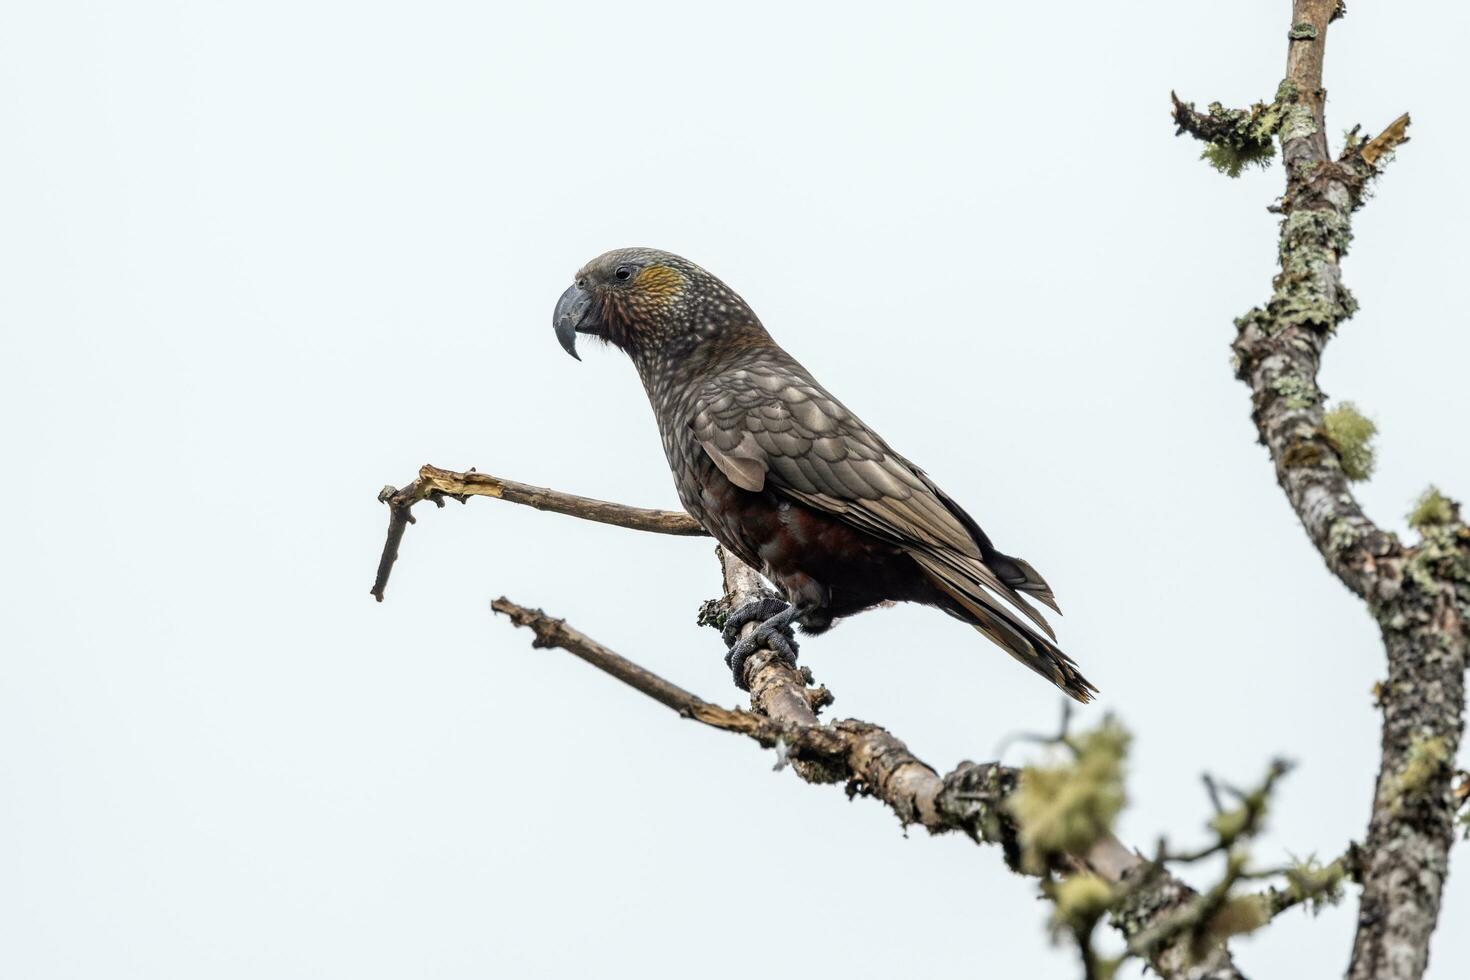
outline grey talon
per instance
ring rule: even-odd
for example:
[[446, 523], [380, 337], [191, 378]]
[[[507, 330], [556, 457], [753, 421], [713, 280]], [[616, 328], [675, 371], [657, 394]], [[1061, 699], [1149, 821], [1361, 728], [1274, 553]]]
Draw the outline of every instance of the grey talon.
[[752, 622], [765, 622], [790, 608], [788, 603], [776, 597], [765, 595], [747, 602], [730, 613], [721, 632], [722, 638], [728, 647], [733, 648], [740, 639], [739, 632], [744, 626]]
[[732, 672], [736, 687], [748, 691], [744, 676], [744, 668], [749, 656], [759, 649], [768, 648], [795, 667], [798, 650], [791, 624], [803, 612], [803, 607], [768, 598], [744, 605], [732, 615], [726, 626], [726, 637], [735, 636], [746, 623], [761, 619], [760, 625], [746, 636], [737, 640], [731, 645], [726, 661]]

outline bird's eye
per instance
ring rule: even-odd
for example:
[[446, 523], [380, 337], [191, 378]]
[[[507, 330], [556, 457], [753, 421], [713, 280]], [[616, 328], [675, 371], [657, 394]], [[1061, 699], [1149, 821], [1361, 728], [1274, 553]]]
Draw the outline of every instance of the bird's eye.
[[624, 265], [617, 268], [614, 274], [618, 281], [626, 282], [632, 277], [633, 271], [631, 267]]

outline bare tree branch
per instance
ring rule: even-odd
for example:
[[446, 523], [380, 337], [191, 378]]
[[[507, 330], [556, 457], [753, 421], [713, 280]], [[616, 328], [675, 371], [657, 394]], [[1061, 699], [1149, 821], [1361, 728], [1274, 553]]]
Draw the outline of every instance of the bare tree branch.
[[[1364, 202], [1364, 191], [1393, 150], [1407, 141], [1408, 114], [1399, 117], [1372, 140], [1360, 141], [1355, 129], [1338, 159], [1330, 157], [1324, 118], [1323, 65], [1328, 24], [1343, 12], [1337, 0], [1294, 0], [1285, 81], [1262, 117], [1280, 137], [1288, 184], [1280, 204], [1280, 270], [1270, 302], [1238, 319], [1235, 346], [1239, 377], [1251, 387], [1255, 423], [1275, 465], [1277, 479], [1329, 569], [1368, 604], [1383, 634], [1389, 670], [1378, 696], [1383, 712], [1382, 756], [1369, 832], [1357, 863], [1363, 886], [1356, 939], [1349, 974], [1351, 980], [1421, 978], [1427, 965], [1429, 942], [1436, 925], [1454, 830], [1453, 763], [1462, 736], [1470, 601], [1470, 535], [1454, 503], [1438, 495], [1417, 523], [1424, 540], [1410, 548], [1369, 520], [1349, 488], [1349, 479], [1367, 476], [1365, 438], [1373, 428], [1345, 406], [1328, 413], [1317, 376], [1326, 343], [1357, 306], [1341, 280], [1340, 261], [1351, 241], [1351, 215]], [[1222, 128], [1176, 99], [1176, 121], [1182, 130], [1211, 144]], [[1236, 152], [1227, 144], [1216, 155]]]
[[385, 486], [377, 498], [390, 507], [390, 521], [384, 547], [371, 593], [379, 602], [383, 601], [387, 582], [398, 556], [398, 549], [408, 524], [415, 523], [412, 507], [427, 499], [442, 508], [446, 497], [465, 502], [472, 496], [491, 497], [596, 522], [656, 533], [690, 536], [707, 536], [707, 531], [685, 512], [639, 508], [571, 494], [472, 471], [462, 473], [441, 469], [427, 464], [420, 468], [418, 478], [402, 489]]
[[[647, 671], [559, 620], [501, 597], [491, 608], [535, 633], [534, 647], [560, 647], [685, 716], [719, 729], [749, 736], [766, 747], [774, 747], [804, 780], [815, 783], [846, 782], [848, 794], [871, 796], [885, 803], [906, 826], [916, 824], [936, 834], [959, 830], [977, 842], [999, 843], [1012, 870], [1023, 871], [1017, 825], [1005, 805], [1021, 780], [1021, 771], [995, 763], [963, 763], [944, 776], [912, 754], [904, 743], [880, 726], [854, 718], [823, 724], [817, 713], [833, 699], [825, 687], [814, 686], [809, 670], [794, 668], [768, 650], [760, 650], [747, 661], [745, 678], [750, 688], [751, 710], [726, 709], [712, 704]], [[1070, 871], [1088, 871], [1127, 893], [1114, 921], [1137, 955], [1147, 956], [1160, 976], [1196, 980], [1233, 980], [1240, 977], [1222, 943], [1199, 949], [1199, 936], [1189, 928], [1209, 916], [1216, 905], [1194, 909], [1203, 899], [1156, 864], [1145, 860], [1107, 833], [1085, 852], [1071, 856]], [[719, 626], [729, 611], [762, 594], [765, 588], [758, 574], [719, 548], [725, 595], [702, 608], [700, 621]]]

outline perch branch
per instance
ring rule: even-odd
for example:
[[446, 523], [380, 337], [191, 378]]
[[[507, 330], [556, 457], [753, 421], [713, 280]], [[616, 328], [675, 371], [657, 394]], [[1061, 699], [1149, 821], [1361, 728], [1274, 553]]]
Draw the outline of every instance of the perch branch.
[[[807, 782], [846, 782], [849, 794], [874, 796], [886, 803], [905, 824], [919, 824], [933, 833], [961, 830], [974, 840], [1000, 843], [1011, 866], [1020, 871], [1019, 830], [1003, 804], [1019, 783], [1020, 771], [994, 763], [965, 763], [942, 777], [881, 726], [851, 719], [823, 725], [817, 713], [834, 700], [825, 687], [814, 685], [809, 670], [794, 668], [768, 650], [760, 650], [747, 660], [745, 678], [750, 691], [751, 710], [727, 709], [704, 700], [645, 669], [557, 619], [501, 597], [491, 607], [536, 634], [532, 646], [562, 648], [680, 714], [709, 726], [744, 735], [778, 751]], [[1127, 904], [1113, 920], [1126, 939], [1162, 976], [1206, 980], [1232, 980], [1239, 976], [1223, 943], [1201, 952], [1160, 924], [1174, 920], [1204, 899], [1153, 862], [1146, 861], [1111, 834], [1104, 834], [1084, 853], [1070, 856], [1067, 870], [1092, 872], [1127, 895]], [[390, 526], [373, 594], [380, 600], [413, 506], [426, 499], [442, 507], [446, 497], [489, 496], [594, 521], [661, 533], [695, 535], [705, 532], [683, 513], [629, 507], [472, 472], [460, 473], [424, 466], [417, 480], [401, 490], [386, 486], [378, 498], [390, 507]], [[701, 622], [720, 626], [728, 612], [766, 589], [757, 573], [720, 549], [724, 595], [701, 609]]]
[[421, 469], [417, 479], [401, 489], [385, 486], [377, 499], [389, 506], [390, 522], [371, 594], [381, 603], [406, 527], [415, 521], [412, 511], [413, 506], [427, 499], [442, 508], [447, 497], [466, 502], [470, 496], [490, 497], [596, 522], [656, 533], [689, 536], [704, 536], [707, 532], [685, 512], [641, 508], [575, 495], [476, 472], [455, 472], [425, 464]]
[[[794, 668], [768, 650], [757, 651], [747, 662], [745, 679], [750, 688], [751, 710], [727, 709], [707, 702], [633, 663], [559, 620], [501, 597], [491, 607], [536, 634], [532, 646], [562, 648], [684, 716], [719, 729], [744, 735], [780, 752], [778, 765], [788, 761], [800, 777], [812, 783], [846, 782], [848, 794], [872, 796], [886, 804], [906, 826], [916, 824], [935, 834], [961, 830], [974, 841], [1000, 844], [1012, 869], [1022, 870], [1018, 829], [1004, 803], [1020, 782], [1020, 771], [997, 763], [963, 763], [944, 776], [911, 753], [905, 744], [882, 727], [852, 718], [823, 724], [817, 713], [833, 701], [826, 688], [814, 685], [809, 670]], [[1111, 834], [1105, 834], [1084, 853], [1071, 856], [1070, 871], [1085, 870], [1130, 893], [1126, 913], [1115, 917], [1119, 930], [1162, 976], [1206, 980], [1231, 980], [1239, 977], [1223, 944], [1212, 947], [1197, 961], [1197, 941], [1168, 925], [1204, 899], [1152, 862], [1146, 861]], [[719, 626], [729, 611], [759, 595], [765, 588], [758, 574], [719, 548], [725, 594], [701, 609], [701, 622]]]

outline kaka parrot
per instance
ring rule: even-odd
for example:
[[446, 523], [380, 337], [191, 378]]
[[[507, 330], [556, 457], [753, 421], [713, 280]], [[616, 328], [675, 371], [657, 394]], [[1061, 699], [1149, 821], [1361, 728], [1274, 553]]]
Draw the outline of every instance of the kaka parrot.
[[[624, 351], [633, 361], [651, 402], [680, 501], [718, 542], [778, 586], [789, 600], [757, 599], [732, 612], [723, 631], [736, 684], [745, 687], [744, 661], [765, 646], [795, 662], [794, 621], [806, 634], [820, 634], [837, 619], [895, 600], [931, 605], [973, 626], [1006, 652], [1081, 703], [1097, 691], [1055, 642], [1055, 633], [1028, 598], [1059, 611], [1050, 587], [1028, 562], [998, 551], [974, 519], [918, 467], [894, 450], [774, 341], [750, 307], [721, 280], [683, 257], [652, 249], [630, 248], [611, 251], [586, 264], [556, 304], [553, 323], [559, 342], [575, 358], [577, 334], [592, 335]], [[743, 639], [738, 630], [754, 620], [760, 625]]]

